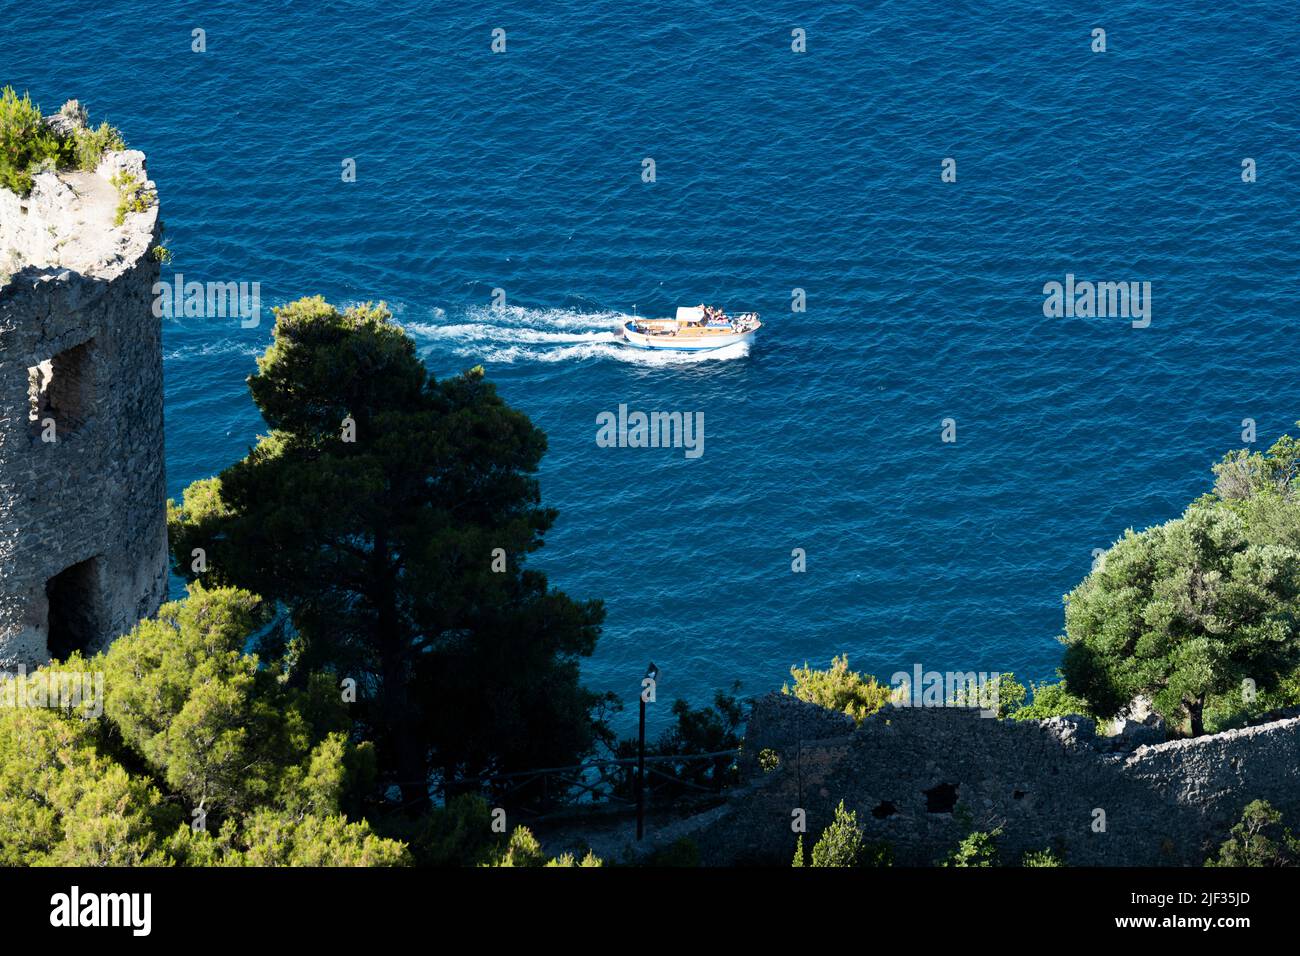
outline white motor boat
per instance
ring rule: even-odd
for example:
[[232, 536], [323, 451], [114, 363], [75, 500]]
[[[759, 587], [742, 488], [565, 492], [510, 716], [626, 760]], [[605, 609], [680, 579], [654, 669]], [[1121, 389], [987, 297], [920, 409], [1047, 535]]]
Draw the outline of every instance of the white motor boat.
[[724, 311], [706, 306], [678, 307], [675, 318], [650, 319], [634, 318], [626, 320], [618, 330], [625, 342], [632, 347], [649, 350], [680, 351], [706, 351], [752, 341], [761, 325], [757, 313], [745, 313], [730, 317]]

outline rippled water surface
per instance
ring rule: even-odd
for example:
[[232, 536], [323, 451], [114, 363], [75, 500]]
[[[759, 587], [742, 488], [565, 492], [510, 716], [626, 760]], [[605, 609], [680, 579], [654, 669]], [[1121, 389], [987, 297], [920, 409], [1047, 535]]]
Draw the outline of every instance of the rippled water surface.
[[[1060, 658], [1061, 596], [1086, 573], [1093, 553], [1125, 530], [1170, 519], [1208, 485], [1209, 464], [1240, 441], [1242, 418], [1254, 418], [1266, 443], [1300, 417], [1296, 378], [1298, 20], [1275, 6], [995, 3], [796, 4], [499, 4], [468, 14], [462, 4], [326, 2], [109, 5], [28, 4], [0, 35], [0, 76], [51, 109], [75, 95], [148, 153], [178, 271], [191, 280], [260, 281], [267, 304], [319, 292], [337, 303], [386, 299], [437, 375], [478, 363], [550, 436], [542, 489], [562, 517], [535, 560], [563, 590], [608, 601], [606, 634], [584, 671], [590, 686], [631, 694], [648, 658], [662, 666], [662, 693], [698, 701], [739, 679], [750, 694], [781, 684], [790, 664], [847, 652], [853, 665], [886, 675], [914, 664], [1050, 677]], [[168, 482], [172, 494], [243, 454], [261, 425], [243, 384], [270, 330], [190, 318], [166, 326]], [[610, 333], [619, 318], [703, 302], [761, 311], [767, 324], [752, 350], [674, 359], [624, 351]], [[1083, 279], [1151, 282], [1152, 323], [1043, 317], [1043, 285], [1070, 272]], [[705, 413], [705, 451], [597, 448], [595, 416], [623, 403], [634, 409]], [[942, 158], [957, 159], [958, 182], [940, 183]], [[1090, 52], [1092, 28], [1107, 29], [1107, 53]], [[806, 549], [807, 573], [790, 573], [791, 549]], [[507, 53], [490, 52], [492, 28], [506, 29]], [[1259, 182], [1241, 182], [1242, 158], [1257, 161]], [[208, 52], [190, 52], [192, 29], [206, 29]], [[942, 419], [956, 419], [957, 443], [940, 442]], [[792, 29], [806, 30], [808, 53], [790, 51]], [[341, 183], [341, 161], [356, 159], [357, 183]], [[806, 289], [807, 312], [791, 312], [793, 288]], [[655, 160], [657, 182], [641, 182], [644, 158]], [[492, 289], [505, 289], [507, 308], [491, 309]]]

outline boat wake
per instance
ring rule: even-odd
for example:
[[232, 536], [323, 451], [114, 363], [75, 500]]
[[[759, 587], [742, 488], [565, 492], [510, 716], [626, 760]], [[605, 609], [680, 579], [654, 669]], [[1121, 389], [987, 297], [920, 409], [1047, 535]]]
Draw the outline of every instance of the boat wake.
[[266, 346], [250, 344], [246, 341], [232, 338], [225, 338], [194, 343], [181, 344], [164, 350], [163, 360], [169, 363], [180, 362], [193, 359], [237, 357], [246, 358], [255, 358], [263, 354]]
[[544, 363], [612, 360], [641, 365], [671, 365], [742, 358], [750, 351], [746, 342], [705, 352], [655, 352], [632, 348], [622, 343], [614, 329], [633, 316], [617, 312], [580, 312], [566, 309], [494, 308], [479, 305], [452, 316], [438, 309], [430, 322], [400, 321], [404, 328], [416, 339], [421, 351], [442, 352], [478, 362], [503, 364]]

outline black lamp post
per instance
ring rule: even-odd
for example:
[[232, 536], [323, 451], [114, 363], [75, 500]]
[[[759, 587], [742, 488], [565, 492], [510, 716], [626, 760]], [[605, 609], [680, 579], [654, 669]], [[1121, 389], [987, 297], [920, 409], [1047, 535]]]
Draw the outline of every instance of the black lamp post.
[[[637, 811], [637, 825], [636, 838], [639, 842], [643, 838], [644, 822], [644, 769], [645, 747], [646, 705], [646, 687], [643, 683], [639, 697], [640, 704], [639, 715], [638, 767], [636, 789]], [[647, 668], [645, 677], [653, 683], [657, 682], [658, 672], [657, 666], [652, 661]]]

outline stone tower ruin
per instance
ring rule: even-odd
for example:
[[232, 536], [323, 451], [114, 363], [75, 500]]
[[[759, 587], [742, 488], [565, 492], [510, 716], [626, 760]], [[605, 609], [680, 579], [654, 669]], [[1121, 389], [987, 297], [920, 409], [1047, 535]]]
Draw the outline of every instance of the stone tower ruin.
[[[106, 152], [94, 172], [41, 172], [27, 198], [0, 187], [0, 672], [34, 667], [77, 650], [98, 651], [159, 607], [167, 587], [161, 329], [150, 303], [160, 268], [153, 251], [161, 239], [156, 201], [119, 219], [119, 189], [112, 180], [123, 172], [153, 193], [140, 151]], [[66, 107], [54, 122], [75, 118], [80, 111]]]

